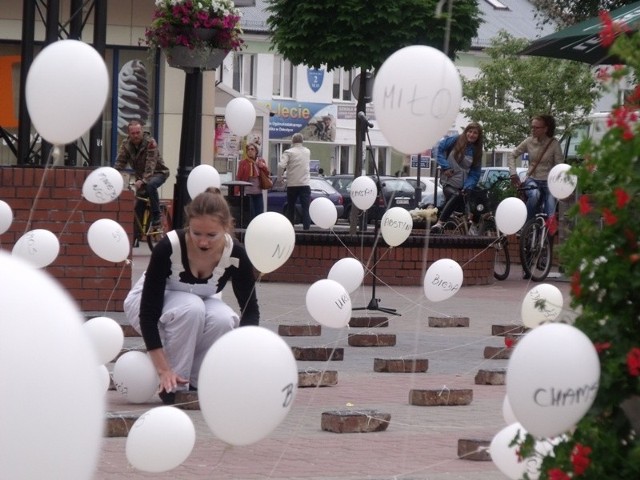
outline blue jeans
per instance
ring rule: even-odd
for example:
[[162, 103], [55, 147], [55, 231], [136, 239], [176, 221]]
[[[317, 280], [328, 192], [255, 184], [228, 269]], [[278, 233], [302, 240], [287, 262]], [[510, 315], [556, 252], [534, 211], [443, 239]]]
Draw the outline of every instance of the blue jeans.
[[527, 199], [526, 203], [527, 211], [527, 221], [534, 217], [534, 215], [539, 212], [538, 207], [540, 201], [543, 196], [542, 200], [545, 212], [549, 218], [555, 214], [556, 206], [557, 201], [549, 191], [547, 181], [539, 180], [535, 180], [531, 178], [527, 178], [523, 185], [524, 187], [535, 186], [539, 188], [533, 188], [525, 191]]
[[262, 193], [258, 194], [252, 194], [246, 195], [246, 198], [249, 199], [250, 211], [250, 219], [254, 218], [258, 215], [264, 212], [264, 204], [263, 197]]
[[155, 174], [150, 177], [145, 185], [145, 189], [148, 195], [150, 202], [150, 206], [152, 221], [159, 221], [160, 217], [160, 208], [159, 201], [158, 188], [163, 184], [164, 184], [167, 178], [162, 174]]
[[311, 221], [309, 211], [311, 192], [310, 186], [294, 186], [292, 187], [287, 187], [287, 218], [291, 221], [292, 225], [295, 224], [295, 214], [296, 210], [295, 206], [298, 199], [299, 199], [302, 212], [303, 230], [309, 230]]

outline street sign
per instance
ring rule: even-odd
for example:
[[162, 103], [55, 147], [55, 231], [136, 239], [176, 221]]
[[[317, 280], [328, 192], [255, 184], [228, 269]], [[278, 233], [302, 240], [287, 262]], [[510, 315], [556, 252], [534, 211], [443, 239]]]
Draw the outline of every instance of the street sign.
[[[431, 157], [427, 156], [421, 156], [420, 159], [420, 169], [424, 168], [426, 169], [430, 168], [430, 165]], [[418, 166], [418, 155], [411, 155], [411, 168], [417, 168]]]

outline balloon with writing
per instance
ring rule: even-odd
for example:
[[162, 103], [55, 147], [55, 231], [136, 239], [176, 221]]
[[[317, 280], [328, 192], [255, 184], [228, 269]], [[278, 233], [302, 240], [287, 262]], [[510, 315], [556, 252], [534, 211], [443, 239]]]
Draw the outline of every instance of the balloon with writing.
[[377, 188], [375, 182], [370, 177], [362, 175], [354, 179], [349, 190], [350, 197], [354, 205], [361, 210], [367, 210], [373, 205], [377, 196]]
[[291, 223], [284, 215], [274, 212], [265, 212], [252, 219], [246, 229], [244, 242], [247, 254], [253, 265], [259, 272], [264, 273], [272, 272], [284, 264], [292, 254], [295, 243], [295, 232]]
[[122, 355], [116, 360], [113, 370], [113, 381], [117, 391], [131, 403], [144, 403], [151, 399], [158, 390], [159, 380], [157, 372], [150, 357], [145, 353], [139, 351], [131, 350]]
[[23, 234], [14, 245], [12, 251], [12, 255], [27, 261], [32, 265], [38, 268], [42, 268], [51, 264], [58, 256], [60, 249], [60, 245], [57, 237], [51, 231], [44, 229], [34, 229]]
[[120, 262], [126, 260], [130, 252], [130, 242], [128, 237], [122, 226], [113, 220], [104, 218], [96, 221], [90, 226], [87, 235], [89, 245], [93, 252], [101, 258], [107, 261], [114, 262]]
[[506, 376], [506, 389], [513, 412], [518, 421], [535, 437], [553, 437], [569, 430], [581, 419], [591, 406], [598, 391], [600, 372], [600, 365], [598, 355], [591, 340], [580, 330], [570, 325], [559, 323], [550, 323], [541, 325], [527, 333], [517, 344], [511, 355]]
[[534, 328], [544, 322], [552, 322], [557, 319], [562, 310], [563, 304], [563, 298], [562, 293], [556, 286], [545, 283], [537, 285], [527, 292], [521, 307], [521, 314], [524, 325], [529, 328]]
[[373, 90], [373, 101], [377, 122], [384, 136], [393, 147], [403, 153], [408, 154], [418, 153], [432, 147], [454, 122], [458, 113], [462, 96], [462, 86], [458, 70], [450, 59], [442, 52], [434, 48], [421, 45], [414, 45], [400, 49], [387, 58], [377, 72]]
[[340, 328], [344, 327], [348, 324], [351, 317], [352, 309], [351, 299], [344, 286], [336, 281], [329, 279], [321, 279], [312, 284], [307, 291], [306, 298], [306, 303], [307, 309], [311, 316], [319, 323], [328, 327], [335, 328]]
[[571, 195], [575, 190], [577, 183], [577, 176], [568, 173], [571, 167], [570, 165], [562, 163], [554, 166], [550, 171], [548, 175], [548, 187], [551, 194], [558, 199], [564, 199]]
[[118, 198], [122, 191], [123, 187], [123, 179], [121, 174], [115, 168], [109, 167], [100, 167], [90, 173], [84, 181], [82, 191], [83, 197], [95, 204], [103, 204], [108, 203]]
[[331, 268], [328, 274], [327, 278], [338, 282], [346, 289], [348, 293], [352, 293], [361, 285], [364, 278], [364, 268], [361, 262], [354, 258], [343, 258], [335, 263]]
[[409, 236], [413, 228], [413, 221], [410, 213], [405, 209], [401, 207], [392, 207], [385, 212], [381, 220], [380, 229], [383, 238], [390, 247], [394, 247], [402, 244]]
[[445, 300], [451, 297], [457, 293], [462, 285], [463, 279], [463, 273], [462, 269], [458, 263], [451, 259], [440, 259], [433, 263], [428, 269], [425, 275], [424, 282], [424, 291], [427, 298], [434, 302]]
[[215, 436], [232, 445], [249, 445], [266, 437], [282, 422], [290, 410], [296, 394], [298, 379], [297, 364], [290, 347], [279, 335], [265, 328], [256, 326], [246, 326], [226, 333], [214, 343], [205, 356], [198, 379], [199, 404], [206, 423]]

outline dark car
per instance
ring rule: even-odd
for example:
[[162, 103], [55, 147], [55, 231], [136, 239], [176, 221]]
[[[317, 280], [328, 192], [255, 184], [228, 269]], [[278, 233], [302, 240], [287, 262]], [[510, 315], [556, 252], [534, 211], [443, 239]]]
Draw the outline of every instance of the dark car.
[[[311, 177], [310, 181], [311, 195], [311, 201], [317, 198], [325, 197], [331, 200], [336, 208], [338, 218], [342, 218], [344, 214], [344, 200], [342, 195], [323, 177]], [[268, 191], [267, 200], [267, 211], [271, 211], [286, 214], [287, 204], [287, 198], [286, 185], [280, 185], [276, 183], [276, 177], [272, 177], [274, 184], [273, 188]], [[296, 215], [294, 223], [302, 223], [301, 208], [299, 202], [296, 205]]]

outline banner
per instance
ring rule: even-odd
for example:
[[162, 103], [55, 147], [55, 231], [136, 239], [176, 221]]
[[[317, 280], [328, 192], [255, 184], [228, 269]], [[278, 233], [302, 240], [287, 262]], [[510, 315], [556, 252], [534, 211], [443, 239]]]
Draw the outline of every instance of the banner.
[[270, 140], [290, 139], [293, 134], [302, 133], [304, 140], [314, 142], [334, 142], [336, 135], [336, 125], [337, 109], [336, 105], [320, 103], [298, 102], [291, 100], [263, 100], [258, 102], [265, 106], [272, 114], [269, 124], [269, 136]]

